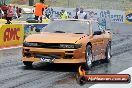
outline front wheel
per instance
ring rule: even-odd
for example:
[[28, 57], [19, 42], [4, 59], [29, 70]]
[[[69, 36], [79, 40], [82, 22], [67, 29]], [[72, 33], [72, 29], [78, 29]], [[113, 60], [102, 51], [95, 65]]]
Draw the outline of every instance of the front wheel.
[[31, 67], [33, 62], [27, 61], [23, 61], [23, 64], [28, 67]]
[[85, 65], [86, 69], [89, 69], [89, 71], [92, 67], [92, 60], [93, 58], [92, 53], [92, 49], [90, 45], [87, 45], [86, 50], [86, 61]]

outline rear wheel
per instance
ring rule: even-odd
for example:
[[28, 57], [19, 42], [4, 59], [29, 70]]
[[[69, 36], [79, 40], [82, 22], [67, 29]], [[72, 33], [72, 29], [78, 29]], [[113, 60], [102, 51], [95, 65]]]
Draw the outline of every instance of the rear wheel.
[[87, 45], [86, 50], [86, 61], [85, 65], [86, 69], [89, 69], [89, 71], [92, 67], [92, 57], [93, 59], [92, 53], [92, 49], [90, 45]]
[[107, 63], [109, 63], [111, 58], [111, 45], [110, 42], [107, 46], [105, 56], [106, 56], [105, 61]]
[[27, 61], [23, 61], [23, 64], [26, 66], [31, 67], [33, 62]]

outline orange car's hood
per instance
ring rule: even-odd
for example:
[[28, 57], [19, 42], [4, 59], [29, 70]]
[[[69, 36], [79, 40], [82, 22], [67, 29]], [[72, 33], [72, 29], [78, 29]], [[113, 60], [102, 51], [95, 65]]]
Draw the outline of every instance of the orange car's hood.
[[33, 34], [29, 36], [24, 40], [27, 42], [36, 42], [51, 43], [75, 43], [82, 38], [86, 36], [85, 34], [78, 34], [64, 33], [42, 33], [40, 34]]

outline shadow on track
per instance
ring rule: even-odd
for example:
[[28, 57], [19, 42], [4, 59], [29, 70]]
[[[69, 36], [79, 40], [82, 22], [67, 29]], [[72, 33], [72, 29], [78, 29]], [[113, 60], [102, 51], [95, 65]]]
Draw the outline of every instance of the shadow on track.
[[78, 67], [82, 64], [55, 64], [41, 63], [34, 63], [32, 67], [29, 67], [23, 66], [22, 69], [27, 70], [34, 70], [45, 71], [49, 71], [62, 72], [77, 72]]
[[[24, 66], [21, 68], [24, 70], [32, 70], [47, 71], [62, 72], [76, 72], [74, 73], [78, 72], [78, 69], [80, 65], [83, 65], [81, 64], [55, 64], [41, 63], [34, 63], [32, 67], [28, 67]], [[93, 62], [93, 66], [91, 70], [88, 70], [88, 72], [93, 73], [97, 74], [95, 73], [97, 72], [98, 74], [98, 70], [104, 70], [104, 68], [106, 73], [107, 73], [109, 69], [108, 70], [110, 63], [105, 63], [101, 61], [95, 61], [97, 62]]]

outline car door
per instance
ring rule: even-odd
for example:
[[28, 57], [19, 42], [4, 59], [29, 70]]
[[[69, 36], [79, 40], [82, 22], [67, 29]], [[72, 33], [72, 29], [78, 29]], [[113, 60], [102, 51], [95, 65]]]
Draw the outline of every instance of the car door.
[[92, 34], [93, 32], [92, 39], [92, 44], [93, 56], [94, 58], [92, 59], [96, 60], [101, 59], [103, 58], [102, 54], [103, 56], [104, 48], [103, 50], [104, 44], [104, 35], [103, 37], [104, 34], [102, 30], [100, 30], [98, 23], [99, 22], [92, 22]]

